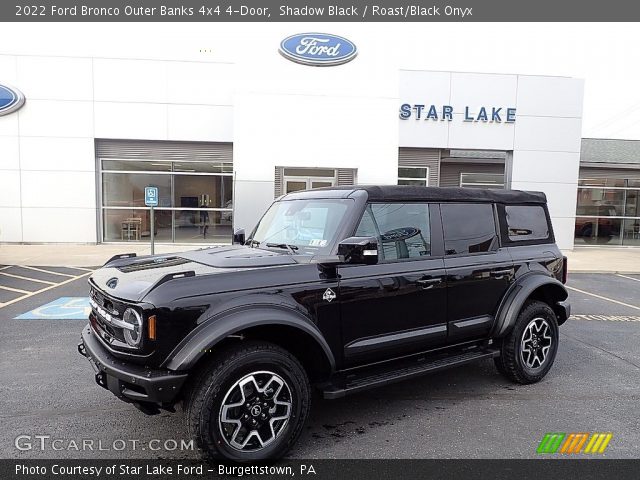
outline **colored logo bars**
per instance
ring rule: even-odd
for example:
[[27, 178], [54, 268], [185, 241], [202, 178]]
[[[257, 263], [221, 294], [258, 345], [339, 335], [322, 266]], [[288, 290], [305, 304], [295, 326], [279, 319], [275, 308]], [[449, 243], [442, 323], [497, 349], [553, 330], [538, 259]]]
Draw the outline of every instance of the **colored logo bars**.
[[612, 437], [612, 433], [546, 433], [544, 436], [537, 449], [537, 454], [577, 454], [581, 453], [590, 454], [602, 454], [607, 447]]

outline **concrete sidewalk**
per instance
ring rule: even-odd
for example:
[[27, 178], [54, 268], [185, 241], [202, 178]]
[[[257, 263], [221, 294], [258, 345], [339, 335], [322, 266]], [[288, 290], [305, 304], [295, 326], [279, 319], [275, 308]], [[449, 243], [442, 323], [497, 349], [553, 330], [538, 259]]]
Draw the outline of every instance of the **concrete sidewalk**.
[[[0, 265], [61, 266], [95, 267], [103, 264], [114, 255], [124, 253], [136, 253], [140, 255], [146, 255], [150, 253], [149, 245], [135, 244], [115, 244], [101, 245], [67, 244], [23, 245], [0, 245]], [[600, 273], [640, 273], [640, 248], [595, 248], [585, 247], [563, 252], [569, 259], [569, 272]], [[161, 254], [177, 252], [202, 248], [211, 245], [195, 244], [181, 245], [156, 245], [156, 253]]]

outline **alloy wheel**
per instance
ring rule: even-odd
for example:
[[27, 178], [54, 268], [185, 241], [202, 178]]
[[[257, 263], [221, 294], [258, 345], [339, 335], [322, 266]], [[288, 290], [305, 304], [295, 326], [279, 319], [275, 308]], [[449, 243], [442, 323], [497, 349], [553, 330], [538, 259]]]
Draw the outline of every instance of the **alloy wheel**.
[[219, 429], [225, 442], [234, 449], [245, 452], [258, 451], [272, 444], [283, 432], [290, 418], [292, 410], [292, 397], [291, 390], [284, 379], [278, 374], [268, 371], [256, 371], [246, 375], [232, 385], [223, 399], [219, 415]]
[[520, 356], [523, 364], [532, 369], [541, 367], [547, 359], [549, 351], [553, 343], [552, 330], [547, 320], [541, 317], [537, 317], [530, 321], [523, 333], [521, 340]]

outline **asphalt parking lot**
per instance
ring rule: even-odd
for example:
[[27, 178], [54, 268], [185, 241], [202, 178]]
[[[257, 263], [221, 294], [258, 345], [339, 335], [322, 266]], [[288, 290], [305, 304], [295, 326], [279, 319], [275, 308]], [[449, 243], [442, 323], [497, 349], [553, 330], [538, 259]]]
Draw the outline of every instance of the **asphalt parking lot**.
[[[572, 274], [569, 283], [574, 316], [561, 329], [561, 344], [554, 368], [542, 382], [528, 386], [512, 385], [496, 372], [490, 360], [329, 402], [316, 397], [307, 427], [290, 457], [302, 458], [536, 458], [536, 448], [546, 432], [613, 432], [613, 437], [603, 456], [607, 458], [638, 458], [640, 453], [640, 421], [637, 414], [640, 394], [640, 275]], [[0, 370], [3, 376], [0, 385], [0, 458], [198, 458], [195, 452], [174, 447], [173, 440], [187, 439], [181, 412], [148, 417], [94, 384], [91, 366], [77, 353], [76, 346], [85, 321], [67, 319], [82, 316], [75, 298], [86, 297], [88, 269], [0, 266]], [[22, 451], [15, 446], [15, 438], [27, 434], [33, 447]], [[94, 448], [83, 451], [73, 447], [86, 439], [94, 440]], [[39, 435], [49, 436], [46, 450], [39, 449]], [[33, 309], [47, 319], [25, 319]], [[127, 439], [127, 447], [121, 451], [118, 439]], [[55, 451], [50, 442], [59, 438]], [[36, 309], [53, 301], [54, 306]], [[55, 305], [62, 296], [66, 303]]]

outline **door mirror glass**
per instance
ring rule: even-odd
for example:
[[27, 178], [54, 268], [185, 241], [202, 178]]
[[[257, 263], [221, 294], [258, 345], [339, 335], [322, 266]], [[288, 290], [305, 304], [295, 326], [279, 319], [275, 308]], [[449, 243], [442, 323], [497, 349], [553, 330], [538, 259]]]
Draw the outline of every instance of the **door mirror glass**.
[[232, 243], [235, 244], [240, 245], [244, 245], [246, 240], [245, 235], [245, 230], [243, 229], [239, 229], [234, 232], [233, 237]]
[[338, 255], [344, 258], [344, 263], [359, 264], [376, 264], [378, 261], [378, 242], [376, 237], [350, 237], [340, 242], [338, 249]]

